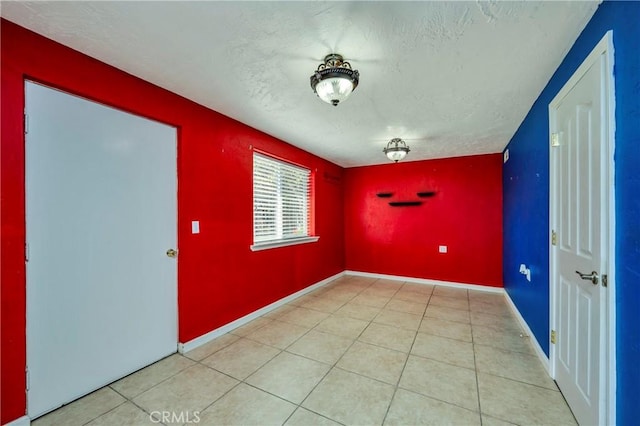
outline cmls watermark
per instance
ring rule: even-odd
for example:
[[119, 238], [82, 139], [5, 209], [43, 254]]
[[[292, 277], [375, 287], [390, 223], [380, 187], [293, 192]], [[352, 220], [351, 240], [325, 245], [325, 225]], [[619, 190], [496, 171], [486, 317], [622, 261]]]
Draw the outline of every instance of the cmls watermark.
[[196, 424], [200, 422], [200, 411], [194, 411], [193, 412], [187, 411], [182, 411], [178, 412], [172, 411], [152, 411], [149, 417], [152, 423], [157, 423], [172, 424], [176, 423], [183, 424]]

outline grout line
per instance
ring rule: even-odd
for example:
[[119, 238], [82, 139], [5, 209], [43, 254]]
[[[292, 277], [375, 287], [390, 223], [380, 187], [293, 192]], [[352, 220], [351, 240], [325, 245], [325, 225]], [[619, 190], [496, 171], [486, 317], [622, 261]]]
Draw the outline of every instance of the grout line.
[[[469, 315], [471, 333], [473, 357], [474, 361], [474, 368], [476, 383], [477, 401], [478, 407], [478, 411], [480, 422], [480, 426], [482, 426], [483, 422], [482, 417], [482, 406], [480, 398], [480, 390], [479, 385], [478, 370], [474, 340], [475, 340], [473, 332], [473, 326], [471, 323], [471, 312]], [[470, 300], [467, 301], [470, 302]], [[468, 298], [469, 300], [469, 295]]]
[[434, 287], [428, 297], [427, 302], [425, 306], [424, 312], [420, 320], [420, 323], [417, 329], [415, 334], [411, 345], [408, 351], [407, 356], [404, 363], [395, 386], [393, 393], [386, 410], [384, 415], [382, 425], [386, 420], [398, 390], [400, 387], [400, 382], [405, 370], [414, 345], [418, 335], [418, 331], [422, 325], [422, 323], [425, 319], [424, 315], [433, 295]]

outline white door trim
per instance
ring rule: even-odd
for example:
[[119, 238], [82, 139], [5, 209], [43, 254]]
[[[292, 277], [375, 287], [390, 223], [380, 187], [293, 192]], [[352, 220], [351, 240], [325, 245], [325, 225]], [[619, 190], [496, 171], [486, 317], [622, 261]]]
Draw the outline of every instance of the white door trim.
[[[601, 386], [600, 399], [601, 415], [600, 424], [616, 424], [616, 321], [615, 298], [616, 293], [615, 260], [615, 216], [614, 165], [615, 133], [615, 104], [613, 31], [609, 30], [604, 36], [555, 97], [549, 105], [549, 146], [551, 146], [551, 134], [556, 127], [556, 118], [555, 111], [564, 98], [599, 58], [603, 55], [606, 64], [605, 87], [605, 115], [602, 119], [603, 129], [602, 141], [606, 144], [603, 165], [606, 175], [605, 180], [605, 200], [607, 204], [603, 210], [605, 224], [602, 228], [602, 232], [608, 233], [603, 254], [607, 257], [606, 270], [600, 273], [608, 275], [608, 288], [600, 287], [602, 293], [601, 314], [601, 342], [600, 349], [601, 359], [600, 380]], [[551, 240], [552, 229], [556, 229], [554, 200], [556, 193], [557, 170], [554, 164], [554, 158], [551, 152], [549, 158], [550, 163], [549, 234], [549, 263], [550, 301], [549, 305], [550, 325], [551, 329], [557, 329], [556, 300], [557, 283], [555, 279], [557, 271]], [[549, 342], [550, 376], [556, 378], [556, 359], [555, 345]]]

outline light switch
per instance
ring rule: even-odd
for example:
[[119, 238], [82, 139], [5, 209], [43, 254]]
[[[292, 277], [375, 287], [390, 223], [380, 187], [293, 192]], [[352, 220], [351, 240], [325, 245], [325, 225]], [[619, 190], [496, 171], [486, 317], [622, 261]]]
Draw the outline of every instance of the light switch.
[[192, 221], [191, 225], [192, 229], [192, 234], [199, 234], [200, 232], [200, 230], [199, 221]]
[[445, 245], [440, 245], [439, 248], [439, 253], [447, 253], [448, 249], [449, 248]]

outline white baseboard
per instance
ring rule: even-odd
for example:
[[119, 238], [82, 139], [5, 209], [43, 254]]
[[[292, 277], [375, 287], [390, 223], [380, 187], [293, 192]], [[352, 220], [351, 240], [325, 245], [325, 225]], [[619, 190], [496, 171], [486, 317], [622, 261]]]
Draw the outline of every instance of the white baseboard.
[[5, 424], [5, 426], [30, 426], [30, 418], [26, 415]]
[[212, 331], [184, 343], [178, 343], [178, 352], [183, 354], [207, 343], [218, 337], [227, 333], [277, 308], [310, 292], [329, 283], [334, 280], [345, 275], [344, 271], [324, 279], [303, 289], [244, 316]]
[[393, 275], [346, 270], [344, 274], [354, 276], [360, 276], [373, 278], [400, 281], [421, 284], [434, 285], [459, 288], [463, 288], [492, 293], [504, 293], [504, 289], [500, 287], [493, 287], [484, 285], [461, 283], [420, 278], [408, 277]]
[[521, 326], [530, 338], [537, 356], [539, 358], [548, 374], [550, 374], [550, 363], [549, 359], [544, 352], [538, 341], [513, 301], [505, 290], [505, 297], [509, 306], [513, 312]]
[[346, 270], [327, 278], [301, 290], [253, 312], [196, 338], [184, 343], [178, 343], [178, 352], [183, 354], [207, 343], [218, 337], [227, 333], [283, 305], [316, 289], [323, 286], [336, 279], [345, 275], [369, 277], [379, 279], [384, 279], [422, 284], [471, 289], [479, 291], [504, 294], [504, 288], [493, 287], [475, 284], [460, 283], [410, 277]]

